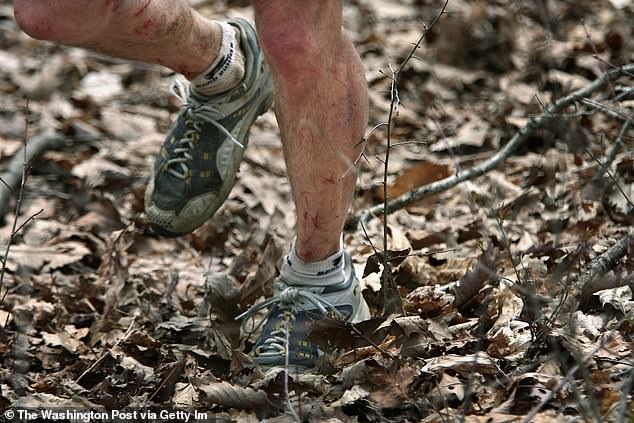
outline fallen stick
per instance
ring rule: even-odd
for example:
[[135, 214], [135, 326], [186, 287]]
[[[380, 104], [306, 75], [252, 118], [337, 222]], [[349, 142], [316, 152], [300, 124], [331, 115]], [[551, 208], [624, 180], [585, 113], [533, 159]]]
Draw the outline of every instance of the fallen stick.
[[61, 149], [64, 145], [65, 136], [58, 134], [48, 134], [46, 135], [36, 135], [29, 139], [28, 144], [23, 147], [19, 152], [15, 154], [9, 163], [7, 170], [0, 175], [0, 223], [4, 220], [5, 213], [9, 212], [11, 195], [18, 190], [22, 179], [23, 167], [25, 163], [28, 165], [37, 157], [46, 151], [52, 149]]
[[585, 268], [577, 280], [572, 285], [573, 292], [583, 290], [584, 287], [598, 276], [607, 272], [613, 268], [616, 264], [627, 252], [629, 247], [634, 244], [634, 229], [631, 229], [627, 235], [620, 239], [617, 243], [601, 254], [593, 259]]
[[[449, 189], [463, 182], [482, 175], [498, 167], [523, 143], [538, 129], [551, 119], [560, 117], [552, 115], [559, 115], [567, 107], [580, 101], [584, 98], [601, 89], [606, 85], [624, 75], [634, 73], [634, 63], [614, 68], [607, 72], [586, 86], [579, 89], [566, 96], [561, 98], [551, 105], [541, 114], [530, 118], [525, 126], [521, 128], [501, 150], [489, 159], [465, 171], [461, 171], [451, 176], [427, 185], [420, 187], [387, 202], [387, 214], [404, 208], [429, 195], [438, 193]], [[372, 219], [383, 215], [385, 204], [379, 204], [362, 211], [351, 217], [348, 223], [355, 227], [360, 223], [365, 223]]]

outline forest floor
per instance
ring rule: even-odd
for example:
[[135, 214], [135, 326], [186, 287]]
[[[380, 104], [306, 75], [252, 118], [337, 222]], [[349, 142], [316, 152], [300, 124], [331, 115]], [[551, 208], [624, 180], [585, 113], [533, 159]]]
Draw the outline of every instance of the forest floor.
[[[443, 2], [426, 0], [358, 0], [345, 3], [345, 26], [362, 56], [370, 91], [371, 114], [351, 217], [367, 217], [360, 226], [351, 224], [344, 238], [375, 318], [352, 327], [328, 319], [313, 326], [310, 337], [329, 353], [317, 373], [262, 372], [247, 354], [255, 338], [242, 332], [235, 317], [271, 293], [277, 263], [293, 238], [294, 217], [276, 121], [272, 110], [256, 121], [234, 191], [219, 212], [196, 232], [173, 240], [153, 234], [143, 211], [143, 195], [155, 154], [180, 106], [168, 88], [175, 76], [166, 69], [104, 57], [91, 52], [35, 41], [19, 31], [13, 19], [11, 1], [0, 1], [0, 176], [6, 184], [0, 184], [0, 242], [3, 270], [0, 286], [0, 420], [19, 421], [18, 410], [170, 411], [195, 410], [208, 415], [202, 421], [415, 422], [634, 422], [634, 361], [634, 150], [634, 75], [617, 67], [634, 62], [634, 4], [631, 0], [495, 1], [452, 0], [405, 67], [395, 74], [426, 28], [442, 10]], [[388, 135], [385, 124], [393, 107], [387, 179], [390, 200], [489, 163], [484, 171], [409, 202], [387, 216], [387, 242], [383, 239], [385, 218], [362, 213], [382, 204]], [[253, 17], [247, 1], [191, 1], [205, 16]], [[383, 313], [382, 277], [396, 282], [405, 313]], [[9, 172], [11, 160], [20, 165], [26, 147], [50, 146], [31, 162], [24, 190], [19, 189], [20, 172]], [[144, 417], [137, 421], [183, 421], [183, 415]], [[391, 98], [393, 77], [398, 76], [398, 104]], [[391, 263], [385, 270], [381, 257], [386, 245]]]

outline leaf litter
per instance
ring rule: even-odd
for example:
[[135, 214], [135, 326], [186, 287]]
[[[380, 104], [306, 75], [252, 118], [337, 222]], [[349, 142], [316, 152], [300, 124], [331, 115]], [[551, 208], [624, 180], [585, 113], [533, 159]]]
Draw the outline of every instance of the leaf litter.
[[[576, 293], [570, 286], [591, 262], [625, 236], [632, 224], [632, 136], [626, 131], [607, 173], [601, 171], [623, 124], [614, 115], [632, 116], [631, 77], [593, 99], [601, 108], [582, 105], [553, 120], [498, 169], [389, 215], [389, 261], [405, 305], [405, 316], [381, 316], [382, 222], [375, 220], [344, 236], [375, 318], [355, 325], [327, 320], [314, 323], [310, 337], [330, 354], [315, 374], [262, 373], [246, 353], [254, 338], [245, 337], [234, 317], [271, 292], [277, 262], [293, 236], [294, 219], [275, 119], [271, 111], [256, 122], [236, 188], [220, 212], [194, 233], [178, 239], [161, 239], [152, 233], [143, 214], [143, 193], [153, 157], [178, 107], [167, 89], [172, 75], [167, 70], [107, 59], [89, 52], [34, 42], [16, 29], [10, 4], [0, 4], [0, 93], [0, 168], [4, 168], [23, 145], [25, 110], [23, 96], [31, 98], [29, 134], [53, 132], [65, 134], [63, 150], [49, 151], [32, 164], [20, 223], [45, 210], [14, 237], [0, 297], [0, 413], [9, 407], [69, 407], [103, 409], [166, 407], [209, 410], [221, 421], [346, 421], [624, 421], [632, 418], [634, 316], [632, 246], [618, 264]], [[632, 62], [634, 5], [629, 1], [548, 2], [543, 11], [532, 2], [453, 1], [402, 76], [388, 176], [390, 198], [462, 171], [487, 158], [547, 104], [601, 76], [610, 65]], [[360, 179], [353, 207], [356, 212], [381, 202], [385, 129], [379, 126], [390, 107], [390, 66], [398, 63], [442, 6], [441, 2], [355, 0], [345, 6], [345, 24], [362, 55], [370, 88], [371, 113], [365, 157], [359, 163]], [[203, 14], [252, 15], [244, 1], [193, 1]], [[0, 231], [2, 247], [10, 240], [13, 217], [9, 212]]]

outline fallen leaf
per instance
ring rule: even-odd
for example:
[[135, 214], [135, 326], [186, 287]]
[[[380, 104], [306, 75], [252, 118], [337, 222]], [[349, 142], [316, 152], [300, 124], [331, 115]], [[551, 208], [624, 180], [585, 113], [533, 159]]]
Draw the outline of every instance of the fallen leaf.
[[456, 306], [460, 309], [470, 305], [472, 301], [476, 298], [476, 294], [485, 286], [486, 282], [497, 279], [496, 275], [499, 259], [499, 250], [493, 246], [489, 246], [489, 248], [481, 254], [475, 266], [470, 270], [459, 280], [454, 289]]
[[247, 388], [233, 385], [227, 382], [221, 382], [206, 384], [201, 384], [196, 387], [206, 395], [205, 401], [211, 404], [229, 408], [234, 408], [244, 410], [253, 410], [265, 414], [274, 409], [268, 399], [266, 392], [247, 387]]
[[594, 295], [598, 296], [602, 306], [610, 305], [625, 315], [630, 315], [634, 310], [634, 304], [631, 286], [622, 286], [620, 287], [598, 291]]
[[9, 259], [9, 269], [16, 270], [16, 264], [24, 267], [39, 271], [46, 272], [61, 268], [67, 265], [79, 262], [85, 257], [91, 254], [91, 251], [84, 243], [72, 241], [64, 241], [54, 245], [38, 247], [21, 244], [12, 247]]
[[[449, 165], [432, 162], [433, 161], [422, 160], [402, 170], [396, 178], [393, 183], [388, 186], [388, 197], [393, 198], [404, 194], [415, 188], [426, 185], [449, 176], [453, 173]], [[376, 195], [379, 201], [384, 201], [383, 189], [379, 187], [376, 191]]]
[[186, 383], [180, 382], [175, 384], [174, 395], [172, 401], [175, 407], [180, 408], [184, 408], [189, 409], [193, 408], [198, 401], [199, 397], [195, 387], [190, 383]]
[[[433, 143], [430, 147], [430, 151], [435, 152], [439, 152], [453, 149], [461, 147], [472, 147], [479, 148], [483, 147], [490, 131], [489, 125], [485, 122], [481, 120], [477, 120], [473, 121], [470, 121], [461, 126], [456, 134], [453, 136], [441, 139]], [[449, 176], [448, 174], [442, 177]]]

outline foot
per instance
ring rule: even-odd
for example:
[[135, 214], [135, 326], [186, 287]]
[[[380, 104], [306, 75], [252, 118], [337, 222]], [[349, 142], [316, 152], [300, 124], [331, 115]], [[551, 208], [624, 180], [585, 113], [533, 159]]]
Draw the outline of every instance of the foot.
[[270, 72], [265, 63], [253, 26], [245, 20], [235, 19], [227, 22], [237, 28], [240, 35], [241, 49], [245, 59], [245, 77], [237, 87], [209, 98], [197, 93], [190, 87], [187, 93], [180, 83], [175, 85], [174, 92], [184, 102], [180, 113], [155, 160], [152, 176], [145, 192], [145, 210], [154, 231], [164, 236], [179, 236], [190, 232], [200, 226], [212, 216], [227, 198], [234, 184], [236, 176], [247, 142], [250, 127], [257, 117], [268, 110], [272, 102], [273, 85]]
[[308, 324], [312, 321], [323, 319], [327, 317], [336, 318], [353, 323], [368, 320], [370, 316], [369, 309], [361, 293], [359, 282], [355, 274], [349, 255], [345, 255], [345, 263], [343, 280], [333, 285], [323, 286], [290, 284], [284, 280], [284, 264], [281, 271], [281, 276], [274, 282], [274, 295], [269, 299], [252, 307], [238, 318], [250, 318], [263, 308], [271, 308], [268, 314], [260, 326], [263, 326], [260, 337], [253, 348], [251, 354], [255, 361], [262, 367], [287, 367], [300, 371], [314, 368], [323, 352], [309, 340], [307, 333]]

